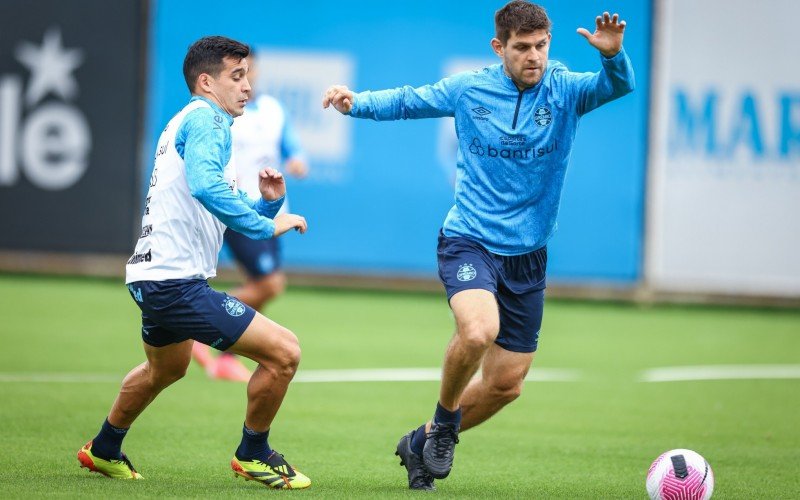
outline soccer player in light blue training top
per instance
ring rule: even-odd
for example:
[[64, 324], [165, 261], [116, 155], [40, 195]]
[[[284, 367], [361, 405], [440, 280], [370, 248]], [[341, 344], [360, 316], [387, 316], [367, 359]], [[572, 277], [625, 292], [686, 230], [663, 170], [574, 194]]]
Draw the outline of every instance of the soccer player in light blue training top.
[[99, 434], [77, 452], [81, 466], [115, 479], [142, 479], [121, 449], [122, 441], [132, 424], [161, 391], [185, 375], [195, 341], [252, 358], [258, 365], [248, 384], [246, 413], [241, 441], [230, 464], [236, 474], [274, 488], [306, 488], [311, 482], [268, 446], [269, 429], [299, 363], [300, 349], [296, 336], [235, 298], [211, 289], [206, 280], [216, 275], [217, 259], [226, 226], [256, 239], [272, 239], [294, 228], [302, 233], [307, 229], [305, 218], [292, 214], [275, 215], [281, 207], [286, 190], [282, 174], [269, 167], [258, 172], [260, 196], [256, 202], [237, 189], [235, 168], [231, 162], [231, 127], [234, 117], [241, 115], [252, 90], [247, 79], [248, 46], [228, 38], [215, 36], [200, 39], [189, 48], [184, 63], [184, 75], [192, 97], [188, 104], [170, 120], [159, 139], [142, 221], [141, 235], [126, 268], [126, 281], [130, 294], [142, 312], [142, 337], [146, 361], [129, 372]]
[[[622, 44], [625, 23], [617, 14], [597, 16], [594, 34], [582, 28], [577, 30], [600, 54], [601, 70], [596, 73], [573, 73], [557, 61], [548, 61], [552, 24], [543, 8], [524, 0], [513, 0], [495, 13], [496, 36], [490, 44], [502, 63], [476, 71], [457, 74], [432, 85], [356, 93], [340, 85], [327, 89], [322, 104], [354, 117], [383, 121], [454, 116], [459, 145], [454, 205], [447, 216], [439, 236], [438, 253], [439, 274], [455, 317], [456, 330], [445, 355], [438, 403], [432, 420], [403, 436], [396, 449], [407, 472], [410, 489], [434, 489], [434, 479], [446, 478], [451, 469], [459, 432], [481, 424], [518, 397], [536, 351], [542, 318], [548, 241], [554, 232], [565, 174], [580, 117], [594, 109], [634, 90], [634, 74]], [[480, 367], [481, 375], [472, 378]]]

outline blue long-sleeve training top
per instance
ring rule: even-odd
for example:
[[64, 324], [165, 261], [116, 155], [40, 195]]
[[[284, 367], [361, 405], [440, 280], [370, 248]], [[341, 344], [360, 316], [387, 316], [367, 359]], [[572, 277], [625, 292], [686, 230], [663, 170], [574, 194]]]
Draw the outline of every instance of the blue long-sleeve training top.
[[455, 203], [444, 221], [443, 229], [445, 236], [462, 236], [479, 242], [491, 252], [502, 255], [524, 254], [543, 247], [554, 233], [564, 180], [574, 139], [581, 116], [606, 103], [632, 91], [635, 87], [633, 68], [623, 49], [612, 58], [601, 57], [602, 69], [596, 73], [574, 73], [557, 61], [550, 61], [540, 83], [521, 92], [499, 64], [475, 71], [456, 74], [431, 85], [355, 93], [350, 116], [378, 120], [417, 119], [454, 116], [459, 147], [457, 157]]

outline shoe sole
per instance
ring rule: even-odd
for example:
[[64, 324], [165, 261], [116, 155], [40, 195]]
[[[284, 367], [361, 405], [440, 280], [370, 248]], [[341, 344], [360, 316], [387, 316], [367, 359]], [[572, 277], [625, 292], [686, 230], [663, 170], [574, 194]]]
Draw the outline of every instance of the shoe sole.
[[395, 451], [395, 455], [400, 458], [400, 466], [406, 467], [405, 466], [406, 464], [400, 450], [402, 442], [402, 439], [398, 444]]
[[399, 457], [400, 459], [400, 466], [405, 466], [405, 463], [403, 458], [398, 448], [395, 452], [395, 455]]
[[452, 469], [452, 466], [445, 471], [436, 471], [431, 468], [428, 463], [424, 462], [424, 455], [422, 458], [425, 467], [434, 479], [444, 479], [448, 477]]
[[434, 479], [444, 479], [448, 477], [451, 471], [452, 470], [447, 470], [446, 472], [442, 473], [436, 473], [429, 468], [426, 463], [426, 469], [427, 467], [428, 471]]

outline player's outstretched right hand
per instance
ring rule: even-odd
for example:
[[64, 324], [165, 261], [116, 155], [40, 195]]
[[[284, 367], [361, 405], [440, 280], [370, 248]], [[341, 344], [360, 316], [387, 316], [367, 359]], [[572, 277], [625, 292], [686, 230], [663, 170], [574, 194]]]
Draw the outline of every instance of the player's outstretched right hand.
[[273, 219], [275, 224], [275, 229], [273, 237], [277, 237], [287, 232], [292, 229], [295, 229], [303, 235], [307, 229], [307, 223], [304, 217], [296, 214], [279, 214]]
[[348, 114], [352, 109], [354, 93], [345, 86], [341, 85], [333, 85], [324, 94], [322, 104], [324, 108], [328, 108], [331, 104], [338, 111], [343, 114]]

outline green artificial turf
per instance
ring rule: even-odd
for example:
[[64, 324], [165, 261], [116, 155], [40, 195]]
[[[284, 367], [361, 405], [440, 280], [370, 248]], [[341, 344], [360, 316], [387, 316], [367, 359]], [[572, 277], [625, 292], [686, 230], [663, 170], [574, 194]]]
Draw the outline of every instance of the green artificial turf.
[[[546, 303], [544, 326], [534, 368], [569, 369], [579, 377], [571, 382], [527, 382], [521, 398], [487, 423], [461, 435], [452, 476], [437, 483], [438, 491], [425, 497], [522, 498], [646, 498], [645, 475], [651, 461], [668, 448], [693, 448], [709, 461], [717, 478], [714, 498], [799, 498], [800, 490], [800, 380], [727, 380], [642, 383], [643, 370], [664, 366], [800, 364], [800, 311], [736, 308], [655, 307], [553, 300]], [[186, 378], [166, 390], [137, 421], [123, 447], [146, 481], [113, 481], [79, 468], [75, 452], [97, 433], [126, 371], [143, 360], [137, 308], [122, 285], [114, 281], [0, 275], [0, 498], [76, 497], [241, 498], [284, 494], [232, 477], [228, 462], [239, 441], [245, 403], [245, 384], [208, 380], [201, 369], [192, 365]], [[398, 438], [432, 414], [437, 398], [437, 382], [351, 382], [347, 383], [294, 383], [274, 424], [269, 442], [314, 481], [309, 490], [287, 494], [331, 498], [378, 498], [420, 496], [407, 490], [404, 472], [393, 452]], [[290, 288], [266, 313], [298, 334], [304, 354], [300, 370], [324, 369], [439, 367], [453, 327], [449, 310], [442, 295]], [[71, 382], [33, 381], [36, 376], [72, 376]]]

